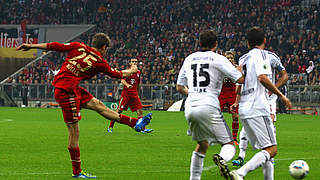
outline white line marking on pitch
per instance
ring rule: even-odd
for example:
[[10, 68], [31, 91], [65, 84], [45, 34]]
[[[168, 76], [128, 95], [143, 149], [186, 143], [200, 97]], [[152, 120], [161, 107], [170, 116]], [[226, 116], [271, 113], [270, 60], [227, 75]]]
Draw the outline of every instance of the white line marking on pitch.
[[12, 122], [14, 120], [10, 119], [2, 119], [1, 118], [0, 123], [3, 122]]
[[[320, 159], [320, 158], [283, 158], [281, 159], [275, 159], [275, 162], [279, 161], [292, 160], [299, 160], [297, 159], [305, 160], [309, 160], [307, 159], [313, 160]], [[210, 170], [210, 169], [218, 167], [215, 165], [211, 165], [213, 166], [204, 167], [203, 170], [204, 171]], [[228, 165], [230, 165], [233, 163], [229, 161]]]

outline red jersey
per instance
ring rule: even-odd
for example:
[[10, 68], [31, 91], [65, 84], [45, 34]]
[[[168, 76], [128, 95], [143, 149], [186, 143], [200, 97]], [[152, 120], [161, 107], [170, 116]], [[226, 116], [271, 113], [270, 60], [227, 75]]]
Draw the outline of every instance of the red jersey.
[[140, 83], [140, 79], [141, 73], [138, 69], [137, 73], [135, 73], [125, 79], [125, 80], [128, 84], [132, 85], [132, 88], [128, 88], [125, 86], [124, 85], [123, 91], [124, 93], [137, 95], [138, 93], [138, 89], [137, 89]]
[[63, 44], [56, 42], [47, 43], [47, 49], [55, 51], [67, 51], [68, 53], [66, 59], [57, 75], [54, 77], [53, 86], [57, 88], [65, 89], [66, 90], [70, 90], [78, 86], [81, 80], [88, 79], [92, 78], [95, 75], [100, 72], [102, 72], [112, 77], [118, 78], [122, 78], [122, 71], [117, 71], [111, 68], [106, 61], [102, 57], [101, 53], [86, 45], [78, 42], [74, 42]]
[[235, 93], [236, 85], [236, 84], [232, 82], [232, 80], [228, 78], [224, 78], [222, 87], [220, 95], [221, 96], [227, 97], [232, 96], [236, 96], [236, 91]]

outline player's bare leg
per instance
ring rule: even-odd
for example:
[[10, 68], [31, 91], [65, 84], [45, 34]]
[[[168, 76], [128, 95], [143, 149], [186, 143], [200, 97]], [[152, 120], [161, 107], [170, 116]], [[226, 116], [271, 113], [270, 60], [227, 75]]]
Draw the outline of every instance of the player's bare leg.
[[[110, 123], [108, 129], [107, 127], [107, 132], [110, 133], [114, 132], [113, 131], [113, 129], [115, 122], [114, 120], [110, 120]], [[118, 109], [115, 111], [118, 112], [120, 114], [122, 111]], [[139, 119], [139, 118], [138, 117], [138, 119]]]
[[236, 113], [232, 113], [232, 132], [233, 138], [235, 145], [238, 145], [237, 137], [239, 129], [239, 115]]
[[140, 132], [142, 127], [144, 128], [145, 124], [148, 124], [152, 117], [151, 113], [148, 114], [145, 120], [146, 121], [141, 122], [143, 123], [138, 125], [140, 126], [137, 128], [136, 124], [140, 123], [138, 120], [139, 119], [120, 114], [118, 112], [111, 110], [104, 105], [101, 101], [95, 98], [93, 98], [88, 102], [82, 105], [84, 108], [93, 110], [97, 112], [101, 115], [107, 119], [116, 121], [122, 124], [125, 124], [133, 128], [134, 127], [136, 127], [136, 131]]

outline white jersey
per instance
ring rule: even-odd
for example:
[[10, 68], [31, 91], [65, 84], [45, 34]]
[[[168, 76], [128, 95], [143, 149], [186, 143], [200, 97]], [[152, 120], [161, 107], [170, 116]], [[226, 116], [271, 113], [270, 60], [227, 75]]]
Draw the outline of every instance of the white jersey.
[[[280, 72], [286, 69], [284, 67], [282, 64], [280, 59], [275, 53], [265, 50], [264, 50], [269, 58], [270, 62], [271, 70], [272, 68], [272, 74], [267, 76], [269, 77], [270, 81], [271, 80], [274, 85], [275, 83], [275, 77], [278, 71], [279, 72]], [[277, 95], [273, 94], [268, 98], [269, 101], [273, 101], [273, 102], [277, 100]]]
[[245, 82], [242, 86], [241, 91], [241, 96], [239, 104], [239, 114], [240, 118], [244, 119], [249, 118], [260, 116], [270, 116], [270, 106], [268, 100], [268, 95], [266, 89], [260, 82], [257, 77], [262, 74], [270, 75], [272, 74], [270, 64], [270, 58], [265, 51], [260, 49], [254, 48], [244, 55], [239, 59], [239, 65], [243, 65], [243, 70], [245, 77]]
[[210, 105], [215, 107], [220, 108], [220, 104], [218, 99], [222, 86], [223, 79], [225, 76], [230, 78], [234, 82], [238, 80], [242, 75], [227, 58], [211, 51], [207, 51], [203, 52], [197, 52], [193, 53], [186, 58], [181, 69], [178, 77], [177, 84], [183, 86], [188, 86], [188, 97], [186, 101], [186, 106]]

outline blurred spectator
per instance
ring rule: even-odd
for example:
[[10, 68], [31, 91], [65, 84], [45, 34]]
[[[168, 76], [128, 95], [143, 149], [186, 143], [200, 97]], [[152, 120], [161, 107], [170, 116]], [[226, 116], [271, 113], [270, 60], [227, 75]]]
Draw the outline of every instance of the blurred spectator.
[[[141, 63], [140, 69], [143, 74], [142, 82], [161, 83], [171, 84], [175, 83], [176, 77], [186, 55], [198, 50], [198, 37], [200, 31], [210, 28], [216, 30], [219, 36], [219, 43], [217, 51], [221, 54], [225, 51], [233, 49], [238, 57], [247, 52], [245, 37], [247, 29], [254, 25], [264, 26], [267, 36], [267, 48], [279, 55], [288, 73], [299, 75], [305, 73], [312, 74], [308, 79], [309, 84], [314, 72], [319, 72], [320, 56], [320, 34], [319, 3], [310, 3], [310, 6], [301, 6], [302, 1], [297, 0], [281, 1], [274, 0], [266, 1], [255, 0], [245, 1], [232, 0], [228, 1], [155, 1], [151, 0], [121, 1], [108, 0], [104, 1], [73, 0], [63, 1], [30, 1], [24, 0], [20, 1], [4, 2], [0, 9], [1, 24], [19, 24], [22, 19], [27, 19], [28, 24], [97, 24], [96, 29], [84, 34], [74, 40], [90, 44], [90, 37], [96, 32], [106, 32], [111, 37], [113, 45], [106, 58], [115, 69], [126, 69], [127, 61], [132, 57], [138, 58]], [[19, 82], [29, 79], [49, 83], [61, 64], [63, 53], [55, 53], [29, 67], [13, 79]], [[113, 81], [98, 75], [94, 81], [88, 81], [84, 83], [94, 82], [111, 83]], [[308, 73], [309, 61], [313, 61], [314, 70]]]

